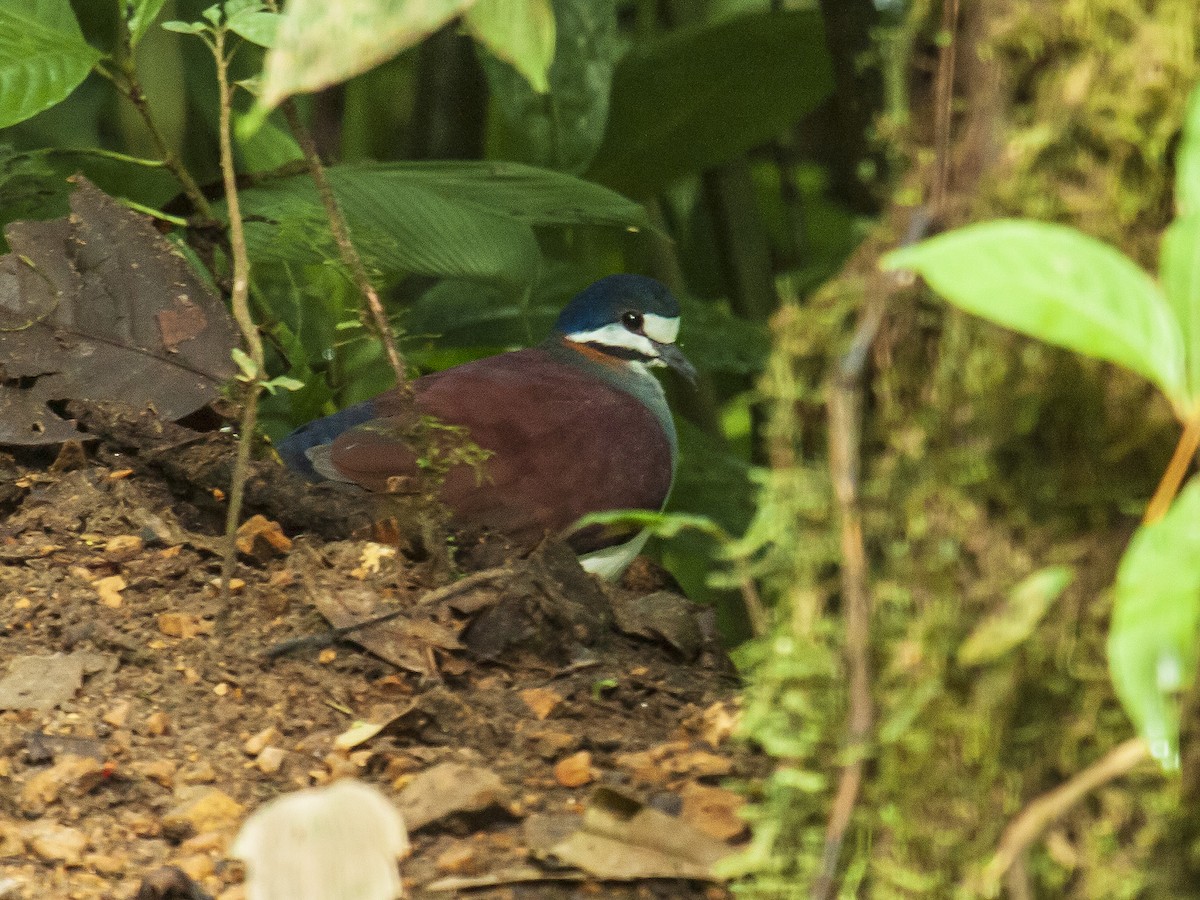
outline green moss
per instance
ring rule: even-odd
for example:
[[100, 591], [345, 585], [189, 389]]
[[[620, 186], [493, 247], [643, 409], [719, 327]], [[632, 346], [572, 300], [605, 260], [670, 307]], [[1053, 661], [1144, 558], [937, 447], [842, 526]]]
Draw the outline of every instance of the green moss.
[[[872, 660], [877, 745], [841, 860], [844, 897], [862, 878], [872, 898], [980, 896], [979, 872], [994, 852], [1006, 824], [1035, 797], [1061, 784], [1133, 733], [1109, 684], [1104, 646], [1110, 606], [1107, 590], [1126, 542], [1179, 434], [1168, 409], [1143, 382], [1121, 371], [1045, 347], [949, 309], [916, 291], [894, 298], [873, 353], [863, 448], [863, 510], [874, 597]], [[1023, 216], [1065, 222], [1110, 242], [1154, 269], [1160, 235], [1171, 214], [1171, 159], [1188, 90], [1200, 79], [1200, 5], [1191, 0], [1016, 0], [993, 26], [986, 50], [1002, 63], [1007, 109], [995, 166], [967, 217]], [[836, 518], [828, 503], [825, 375], [848, 341], [876, 253], [867, 248], [853, 267], [803, 302], [785, 308], [773, 324], [777, 344], [761, 389], [771, 406], [772, 463], [756, 530], [766, 592], [783, 610], [780, 632], [801, 639], [800, 645], [765, 639], [757, 648], [758, 672], [747, 695], [746, 734], [785, 755], [788, 769], [808, 775], [809, 790], [772, 782], [761, 789], [752, 862], [763, 875], [744, 889], [748, 896], [798, 897], [816, 869], [844, 735], [845, 707]], [[1071, 810], [1029, 854], [1028, 870], [1036, 895], [1064, 897], [1200, 896], [1200, 823], [1171, 780], [1149, 772], [1111, 784]], [[965, 668], [955, 661], [958, 646], [1022, 578], [1053, 563], [1073, 566], [1077, 577], [1024, 642], [986, 665]], [[801, 664], [802, 658], [829, 660], [830, 670]], [[919, 160], [920, 148], [904, 147], [902, 155]], [[793, 744], [776, 740], [789, 727]]]

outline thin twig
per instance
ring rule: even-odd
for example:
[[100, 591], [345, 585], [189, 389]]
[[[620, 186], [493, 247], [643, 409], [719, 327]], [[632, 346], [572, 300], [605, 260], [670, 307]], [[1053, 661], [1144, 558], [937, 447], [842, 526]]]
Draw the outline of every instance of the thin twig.
[[398, 387], [403, 391], [407, 386], [407, 377], [404, 359], [397, 348], [383, 304], [351, 239], [348, 226], [329, 181], [311, 133], [301, 120], [294, 102], [290, 99], [281, 104], [289, 126], [303, 153], [310, 173], [326, 211], [332, 233], [343, 262], [349, 269], [354, 282], [366, 301], [373, 329], [381, 342], [386, 356], [396, 375]]
[[310, 635], [277, 643], [266, 651], [266, 658], [275, 658], [295, 652], [320, 649], [334, 645], [346, 637], [362, 630], [382, 624], [411, 613], [414, 609], [441, 602], [478, 587], [511, 577], [513, 573], [512, 567], [502, 566], [476, 572], [450, 584], [425, 593], [416, 602], [399, 609], [346, 626], [334, 628], [320, 634]]
[[1140, 764], [1150, 759], [1149, 749], [1143, 738], [1132, 738], [1120, 744], [1103, 757], [1058, 787], [1039, 797], [1025, 807], [1022, 811], [1005, 829], [996, 852], [981, 874], [982, 887], [985, 892], [994, 895], [1001, 880], [1007, 872], [1048, 827], [1092, 791], [1123, 776]]
[[97, 66], [96, 71], [111, 81], [119, 92], [134, 106], [144, 123], [164, 166], [172, 173], [184, 190], [197, 214], [208, 224], [216, 221], [211, 206], [200, 187], [172, 148], [168, 145], [159, 128], [138, 75], [131, 33], [126, 18], [120, 15], [119, 31], [121, 44], [121, 57], [118, 71], [113, 73], [103, 66]]
[[226, 522], [226, 543], [221, 572], [221, 594], [227, 610], [230, 596], [230, 582], [236, 561], [236, 534], [239, 522], [257, 417], [257, 401], [265, 368], [262, 341], [249, 310], [249, 263], [233, 159], [231, 128], [232, 91], [228, 78], [228, 58], [225, 52], [225, 31], [223, 27], [213, 28], [213, 42], [211, 46], [216, 62], [219, 92], [219, 134], [220, 160], [229, 218], [232, 271], [231, 307], [255, 368], [254, 376], [247, 385], [243, 398], [244, 407], [237, 453], [231, 479]]
[[[882, 323], [889, 295], [905, 283], [905, 276], [888, 273], [879, 275], [861, 317], [850, 347], [837, 363], [829, 396], [830, 472], [840, 520], [842, 562], [841, 579], [849, 673], [849, 702], [846, 744], [847, 763], [843, 766], [828, 821], [820, 868], [810, 891], [814, 900], [825, 900], [833, 895], [841, 850], [861, 788], [874, 719], [869, 662], [871, 603], [859, 494], [861, 463], [862, 398], [865, 369], [872, 346]], [[930, 219], [924, 209], [918, 209], [911, 219], [902, 245], [913, 244], [927, 232]]]
[[935, 108], [935, 169], [933, 186], [930, 202], [935, 210], [942, 211], [949, 187], [950, 143], [953, 114], [953, 95], [957, 46], [956, 38], [959, 10], [959, 0], [944, 0], [941, 29], [944, 42], [940, 49], [936, 85]]

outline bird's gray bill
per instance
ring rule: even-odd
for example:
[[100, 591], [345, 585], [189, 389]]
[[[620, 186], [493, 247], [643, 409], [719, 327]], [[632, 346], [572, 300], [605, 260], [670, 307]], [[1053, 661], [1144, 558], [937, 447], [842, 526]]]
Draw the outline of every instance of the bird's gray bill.
[[690, 384], [695, 386], [699, 373], [678, 347], [673, 344], [665, 344], [654, 342], [660, 358], [666, 365], [678, 372], [687, 379]]

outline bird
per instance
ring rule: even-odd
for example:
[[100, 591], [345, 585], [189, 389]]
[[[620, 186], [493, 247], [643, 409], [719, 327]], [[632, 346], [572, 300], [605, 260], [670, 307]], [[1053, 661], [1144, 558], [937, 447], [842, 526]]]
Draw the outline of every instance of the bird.
[[393, 491], [418, 470], [418, 455], [408, 443], [414, 421], [425, 415], [462, 432], [485, 453], [481, 463], [452, 465], [439, 491], [454, 526], [488, 529], [531, 547], [549, 535], [563, 537], [578, 556], [584, 569], [609, 580], [620, 576], [644, 546], [649, 532], [636, 528], [574, 527], [585, 514], [614, 510], [662, 510], [672, 489], [678, 456], [678, 438], [662, 386], [650, 369], [668, 367], [695, 385], [698, 372], [676, 344], [680, 322], [680, 303], [662, 283], [642, 275], [616, 274], [598, 280], [574, 296], [563, 309], [546, 339], [537, 345], [472, 361], [414, 379], [409, 390], [394, 389], [297, 428], [275, 447], [285, 463], [309, 479], [351, 482], [371, 491]]

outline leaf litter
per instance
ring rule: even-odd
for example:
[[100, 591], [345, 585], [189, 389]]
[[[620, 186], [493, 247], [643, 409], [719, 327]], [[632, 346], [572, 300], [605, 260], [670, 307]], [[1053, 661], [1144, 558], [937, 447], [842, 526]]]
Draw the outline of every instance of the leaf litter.
[[[767, 763], [729, 737], [736, 719], [736, 683], [703, 615], [637, 619], [644, 604], [582, 575], [568, 551], [549, 546], [524, 558], [461, 545], [479, 573], [450, 583], [434, 563], [350, 534], [363, 524], [361, 496], [354, 516], [268, 459], [256, 462], [248, 515], [261, 515], [242, 533], [241, 589], [226, 612], [213, 586], [223, 505], [214, 492], [233, 452], [232, 438], [159, 422], [144, 411], [95, 404], [72, 407], [99, 442], [82, 467], [56, 473], [0, 456], [0, 471], [15, 490], [0, 495], [0, 638], [5, 650], [0, 678], [22, 657], [89, 654], [91, 661], [37, 708], [0, 710], [0, 811], [0, 833], [0, 877], [13, 897], [133, 898], [145, 879], [187, 880], [202, 897], [244, 899], [244, 867], [233, 858], [232, 840], [252, 812], [273, 798], [353, 777], [377, 789], [407, 819], [414, 851], [402, 867], [409, 896], [507, 898], [516, 882], [530, 898], [567, 898], [593, 880], [605, 896], [721, 897], [726, 891], [710, 876], [711, 861], [740, 847], [739, 798], [722, 787], [728, 778], [754, 781]], [[392, 620], [313, 647], [303, 641], [382, 613], [396, 613]], [[120, 578], [119, 605], [106, 603], [96, 584]], [[662, 846], [664, 833], [687, 837], [683, 846]], [[273, 657], [268, 651], [290, 641], [299, 648]], [[554, 822], [552, 840], [537, 823]]]

